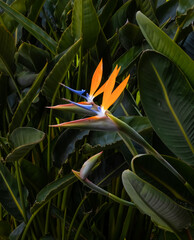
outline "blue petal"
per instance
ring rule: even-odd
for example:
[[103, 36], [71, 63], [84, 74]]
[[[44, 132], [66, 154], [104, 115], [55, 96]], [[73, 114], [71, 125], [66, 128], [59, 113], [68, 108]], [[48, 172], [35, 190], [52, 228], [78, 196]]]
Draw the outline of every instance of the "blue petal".
[[96, 111], [92, 109], [93, 105], [91, 104], [89, 105], [85, 104], [87, 105], [83, 104], [77, 103], [70, 100], [68, 101], [75, 105], [87, 110], [88, 110], [97, 114], [97, 111]]
[[69, 90], [84, 98], [87, 99], [87, 97], [83, 95], [86, 91], [86, 90], [81, 89], [83, 90], [75, 90], [63, 84], [60, 84]]

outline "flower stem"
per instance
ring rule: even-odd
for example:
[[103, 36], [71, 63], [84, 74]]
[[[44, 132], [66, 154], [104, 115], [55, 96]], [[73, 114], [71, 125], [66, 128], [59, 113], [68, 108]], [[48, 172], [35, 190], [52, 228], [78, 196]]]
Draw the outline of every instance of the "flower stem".
[[133, 156], [139, 155], [138, 154], [132, 142], [126, 135], [121, 132], [118, 132], [119, 135], [123, 140], [125, 144]]
[[49, 220], [50, 215], [49, 217], [50, 213], [51, 201], [51, 199], [48, 203], [46, 215], [46, 219], [45, 228], [45, 236], [48, 232]]
[[25, 205], [24, 196], [22, 190], [21, 175], [20, 177], [19, 164], [17, 160], [15, 163], [16, 173], [17, 180], [18, 186], [18, 187], [20, 198], [21, 203], [23, 212], [24, 222], [27, 223], [27, 217]]

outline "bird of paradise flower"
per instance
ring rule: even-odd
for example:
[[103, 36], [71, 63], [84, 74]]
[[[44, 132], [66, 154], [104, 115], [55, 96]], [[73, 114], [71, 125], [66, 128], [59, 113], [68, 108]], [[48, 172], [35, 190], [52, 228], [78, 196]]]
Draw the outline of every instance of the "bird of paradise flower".
[[[103, 68], [103, 64], [102, 59], [96, 69], [93, 75], [91, 83], [90, 91], [89, 95], [85, 90], [75, 90], [63, 84], [60, 84], [75, 93], [86, 100], [85, 102], [75, 102], [65, 99], [71, 104], [60, 105], [49, 107], [55, 109], [71, 108], [73, 105], [86, 111], [86, 112], [92, 116], [87, 118], [72, 121], [59, 124], [50, 126], [54, 127], [61, 127], [80, 128], [84, 128], [100, 130], [117, 130], [117, 127], [106, 114], [107, 111], [119, 97], [125, 88], [128, 82], [130, 75], [128, 75], [114, 90], [116, 79], [121, 68], [116, 65], [116, 66], [107, 81], [99, 88], [102, 78]], [[95, 104], [93, 100], [96, 97], [103, 93], [102, 102], [101, 106]]]
[[[169, 170], [187, 187], [189, 191], [194, 192], [193, 188], [190, 185], [179, 173], [176, 169], [167, 162], [146, 140], [137, 132], [131, 127], [124, 122], [110, 114], [108, 109], [119, 97], [125, 88], [128, 82], [130, 75], [127, 76], [119, 85], [115, 90], [113, 90], [115, 85], [116, 78], [120, 70], [120, 67], [116, 66], [109, 78], [98, 90], [98, 88], [101, 82], [102, 74], [102, 59], [94, 72], [92, 79], [91, 86], [89, 95], [85, 90], [79, 91], [72, 89], [65, 85], [65, 87], [87, 100], [86, 102], [78, 102], [78, 103], [68, 100], [71, 103], [65, 105], [65, 109], [72, 108], [72, 105], [87, 111], [90, 115], [94, 115], [94, 116], [86, 118], [63, 123], [55, 125], [50, 125], [53, 127], [61, 127], [72, 128], [101, 130], [106, 131], [108, 130], [113, 131], [117, 131], [120, 135], [133, 155], [137, 155], [137, 153], [130, 139], [136, 142], [147, 150], [151, 154]], [[93, 100], [96, 97], [103, 92], [102, 102], [101, 106], [95, 104]], [[64, 105], [58, 105], [49, 108], [58, 109], [63, 109]], [[83, 173], [81, 177], [85, 178], [89, 170]]]

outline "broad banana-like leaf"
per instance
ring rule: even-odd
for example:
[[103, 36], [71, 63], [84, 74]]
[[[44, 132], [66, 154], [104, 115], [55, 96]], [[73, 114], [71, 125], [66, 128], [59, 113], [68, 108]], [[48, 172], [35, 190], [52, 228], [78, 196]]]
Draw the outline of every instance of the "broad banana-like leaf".
[[2, 7], [5, 11], [8, 14], [12, 17], [19, 23], [28, 31], [38, 40], [53, 53], [55, 53], [57, 45], [57, 43], [44, 31], [38, 26], [31, 21], [22, 14], [16, 10], [12, 8], [1, 0], [0, 1], [0, 7]]
[[76, 142], [80, 141], [82, 139], [89, 134], [89, 130], [67, 129], [61, 133], [57, 140], [53, 149], [53, 163], [56, 167], [60, 168], [65, 162], [70, 154], [71, 154], [77, 150], [76, 147]]
[[74, 175], [70, 174], [62, 178], [56, 180], [50, 183], [43, 188], [42, 189], [37, 195], [35, 204], [33, 206], [31, 209], [32, 214], [33, 213], [38, 210], [37, 209], [41, 208], [41, 206], [45, 204], [51, 199], [64, 189], [64, 188], [69, 186], [78, 180], [76, 178]]
[[[4, 25], [9, 32], [13, 33], [16, 28], [18, 25], [18, 24], [8, 13], [4, 12], [1, 16], [0, 18], [0, 22]], [[26, 0], [16, 0], [11, 3], [10, 7], [25, 15], [27, 10], [26, 5]]]
[[[19, 47], [17, 53], [16, 51], [15, 57], [16, 65], [19, 64], [21, 64], [27, 68], [30, 72], [31, 73], [39, 73], [44, 67], [46, 63], [50, 61], [50, 56], [49, 52], [32, 44], [25, 42], [23, 42]], [[17, 74], [17, 77], [21, 75]], [[25, 69], [24, 71], [21, 72], [25, 72]]]
[[178, 236], [178, 232], [182, 231], [184, 228], [188, 228], [191, 225], [192, 219], [190, 212], [186, 210], [177, 204], [166, 195], [158, 190], [150, 184], [146, 182], [140, 178], [134, 173], [129, 170], [125, 170], [122, 175], [122, 179], [125, 189], [130, 197], [140, 210], [145, 214], [149, 215], [154, 223], [159, 227], [163, 229], [168, 231], [173, 232]]
[[60, 86], [60, 84], [63, 80], [75, 56], [75, 55], [78, 51], [82, 41], [81, 39], [76, 42], [70, 47], [68, 49], [59, 60], [55, 65], [54, 67], [46, 79], [44, 83], [42, 91], [43, 95], [45, 95], [50, 102], [54, 97], [56, 94], [56, 93]]
[[28, 92], [25, 96], [20, 102], [15, 112], [9, 127], [10, 132], [11, 132], [16, 128], [20, 126], [22, 126], [27, 114], [30, 107], [33, 101], [37, 95], [37, 92], [40, 87], [40, 83], [41, 84], [46, 71], [47, 65], [47, 63], [44, 68], [42, 70], [37, 77], [35, 81]]
[[97, 185], [93, 183], [89, 180], [87, 178], [83, 180], [80, 175], [80, 172], [79, 172], [72, 170], [72, 171], [74, 174], [81, 182], [92, 190], [98, 193], [107, 197], [108, 197], [116, 202], [123, 204], [127, 206], [133, 206], [135, 205], [131, 202], [124, 200], [109, 192], [103, 189]]
[[140, 8], [141, 12], [146, 16], [152, 21], [156, 24], [158, 25], [158, 21], [155, 14], [154, 7], [152, 3], [152, 1], [148, 0], [140, 0], [138, 1]]
[[147, 115], [155, 131], [161, 139], [174, 154], [189, 164], [193, 165], [194, 163], [194, 92], [187, 79], [176, 65], [164, 56], [156, 52], [148, 50], [142, 55], [138, 69], [138, 77], [142, 104]]
[[187, 77], [193, 87], [194, 87], [194, 76], [193, 72], [194, 66], [194, 62], [173, 40], [158, 27], [150, 20], [143, 14], [139, 11], [136, 16], [137, 21], [144, 36], [152, 48], [157, 51], [163, 54], [175, 63], [183, 72]]
[[14, 58], [14, 56], [16, 49], [14, 39], [12, 35], [1, 25], [0, 26], [0, 71], [1, 71], [5, 74], [11, 76], [13, 79]]
[[69, 25], [65, 30], [61, 36], [58, 43], [57, 49], [57, 53], [60, 53], [64, 51], [72, 45], [73, 45], [74, 41], [74, 37], [72, 36], [72, 32], [71, 25]]
[[[185, 202], [191, 203], [187, 205], [193, 210], [194, 197], [188, 190], [182, 182], [180, 181], [158, 161], [152, 156], [147, 154], [143, 154], [141, 155], [136, 155], [131, 162], [133, 171], [141, 178], [150, 183], [163, 192], [172, 198], [177, 199], [186, 207]], [[184, 163], [184, 162], [172, 157], [166, 156], [165, 155], [165, 159], [184, 177], [192, 186], [194, 182], [194, 172], [193, 168]]]
[[74, 5], [72, 17], [72, 34], [76, 41], [77, 40], [83, 37], [83, 45], [84, 49], [87, 49], [95, 45], [95, 44], [97, 40], [100, 29], [100, 25], [95, 9], [91, 0], [74, 0]]
[[[19, 191], [17, 182], [16, 178], [14, 178], [7, 168], [8, 167], [4, 166], [0, 161], [0, 202], [5, 209], [7, 211], [18, 220], [23, 220], [23, 212], [20, 200]], [[26, 188], [23, 188], [22, 190], [25, 201], [26, 203], [27, 199], [28, 193]]]
[[44, 132], [38, 130], [33, 128], [27, 127], [19, 127], [13, 131], [9, 137], [10, 143], [11, 143], [13, 147], [13, 151], [7, 155], [6, 160], [7, 161], [16, 161], [22, 158], [38, 143], [42, 141], [45, 135]]

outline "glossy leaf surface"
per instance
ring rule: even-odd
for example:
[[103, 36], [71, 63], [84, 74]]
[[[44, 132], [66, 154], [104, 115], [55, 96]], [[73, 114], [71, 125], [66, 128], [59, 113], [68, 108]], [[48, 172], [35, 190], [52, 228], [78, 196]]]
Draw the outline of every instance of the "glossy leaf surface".
[[69, 174], [62, 178], [56, 180], [50, 183], [43, 188], [37, 195], [35, 204], [31, 210], [33, 212], [37, 210], [40, 207], [46, 202], [47, 202], [55, 196], [66, 187], [71, 185], [72, 184], [77, 180], [75, 176], [71, 174]]
[[[8, 14], [9, 13], [4, 12], [1, 16], [0, 21], [8, 30], [8, 32], [9, 30], [12, 34], [18, 25], [18, 23], [14, 20], [15, 19]], [[25, 15], [27, 8], [26, 10], [26, 5], [28, 3], [24, 0], [16, 0], [11, 3], [10, 7]]]
[[153, 1], [147, 0], [140, 0], [138, 1], [139, 3], [140, 9], [143, 14], [145, 14], [145, 16], [146, 16], [152, 21], [156, 24], [158, 24], [158, 21], [155, 14], [153, 3]]
[[[6, 210], [7, 211], [18, 220], [23, 220], [23, 214], [22, 207], [20, 201], [19, 192], [16, 178], [12, 176], [12, 175], [5, 165], [4, 166], [1, 162], [0, 165], [0, 201], [2, 205]], [[23, 189], [23, 194], [25, 201], [27, 200], [27, 196], [28, 194], [26, 189], [27, 188]]]
[[[160, 190], [165, 193], [172, 198], [174, 198], [180, 199], [176, 202], [182, 201], [183, 206], [184, 202], [188, 202], [192, 204], [194, 200], [194, 196], [190, 193], [183, 183], [178, 180], [177, 178], [152, 156], [148, 155], [144, 154], [146, 155], [138, 155], [133, 158], [132, 162], [132, 166], [133, 170], [137, 175], [143, 179], [156, 187]], [[194, 170], [186, 164], [178, 159], [166, 156], [164, 156], [167, 161], [189, 182], [193, 185], [194, 179]], [[187, 175], [185, 174], [183, 173], [187, 173]], [[191, 177], [188, 176], [193, 176]]]
[[27, 114], [30, 107], [33, 101], [37, 95], [38, 89], [39, 89], [46, 71], [47, 63], [35, 80], [33, 84], [28, 92], [25, 96], [21, 101], [18, 106], [12, 119], [12, 121], [9, 127], [11, 133], [16, 127], [22, 126]]
[[[14, 39], [10, 33], [1, 25], [0, 28], [0, 71], [1, 71], [6, 74], [13, 77], [14, 60], [14, 56], [16, 49]], [[9, 49], [9, 51], [6, 50]]]
[[140, 62], [138, 70], [138, 76], [140, 89], [141, 99], [144, 109], [154, 129], [161, 139], [175, 155], [190, 164], [194, 164], [194, 95], [193, 90], [185, 77], [179, 69], [169, 59], [158, 53], [151, 51], [146, 51], [143, 55]]
[[24, 157], [36, 144], [42, 141], [45, 135], [43, 132], [38, 130], [34, 128], [26, 127], [21, 127], [16, 129], [12, 132], [12, 133], [9, 138], [10, 141], [13, 146], [13, 151], [9, 154], [7, 156], [6, 161], [14, 161], [19, 160], [19, 159]]
[[194, 77], [193, 73], [194, 63], [190, 57], [172, 40], [159, 28], [151, 21], [144, 15], [140, 12], [138, 12], [136, 16], [137, 21], [144, 36], [152, 48], [159, 52], [163, 54], [175, 63], [183, 72], [187, 77], [192, 86], [194, 87]]
[[100, 29], [100, 26], [98, 18], [95, 9], [91, 0], [75, 0], [74, 3], [73, 13], [72, 18], [72, 34], [76, 41], [77, 40], [83, 37], [83, 46], [86, 50], [87, 49], [91, 47], [96, 43]]
[[34, 45], [25, 42], [23, 43], [22, 43], [18, 49], [18, 50], [15, 55], [16, 63], [17, 64], [21, 64], [27, 68], [30, 72], [34, 73], [39, 73], [44, 67], [46, 63], [50, 60], [50, 56], [48, 52], [47, 51], [37, 47]]
[[[106, 147], [107, 145], [111, 145], [119, 141], [121, 141], [121, 139], [117, 132], [91, 132], [90, 135], [90, 144], [94, 147], [98, 145], [99, 145], [102, 147]], [[149, 121], [146, 117], [134, 116], [130, 116], [126, 117], [121, 117], [120, 119], [126, 123], [139, 133], [140, 133], [147, 129], [151, 128], [150, 122]]]
[[83, 139], [83, 137], [89, 134], [89, 130], [81, 130], [69, 129], [65, 129], [67, 130], [63, 131], [57, 140], [53, 151], [53, 157], [54, 165], [58, 167], [62, 167], [60, 166], [65, 162], [69, 155], [75, 151], [76, 150], [75, 146], [76, 142], [82, 139]]
[[161, 192], [148, 183], [144, 181], [132, 172], [129, 170], [125, 170], [122, 175], [122, 179], [125, 189], [130, 197], [141, 211], [146, 214], [150, 216], [153, 222], [159, 226], [159, 227], [168, 231], [178, 232], [190, 226], [192, 220], [190, 212], [181, 207], [173, 201], [166, 195]]
[[45, 32], [39, 27], [30, 20], [20, 13], [14, 9], [9, 6], [1, 0], [0, 3], [0, 7], [1, 7], [11, 16], [19, 23], [28, 31], [35, 37], [46, 47], [52, 52], [55, 53], [57, 45], [57, 43]]
[[81, 44], [81, 40], [79, 40], [67, 50], [56, 64], [46, 79], [44, 83], [42, 91], [43, 95], [45, 95], [50, 102], [51, 100], [55, 95], [60, 86], [59, 83], [61, 83], [63, 80], [75, 56], [75, 55], [78, 51]]

